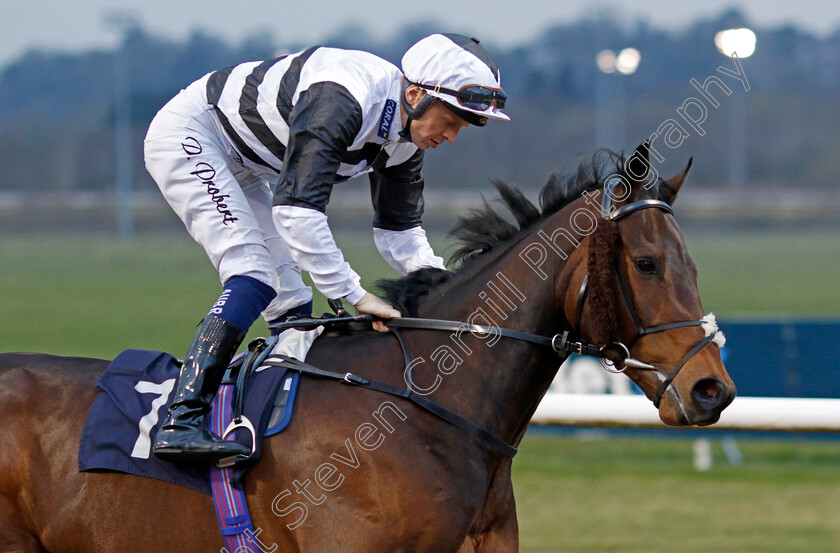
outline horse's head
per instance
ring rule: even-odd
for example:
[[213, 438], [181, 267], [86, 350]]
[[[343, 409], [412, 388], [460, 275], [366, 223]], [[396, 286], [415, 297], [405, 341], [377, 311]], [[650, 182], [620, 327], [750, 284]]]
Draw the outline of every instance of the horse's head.
[[692, 161], [677, 175], [667, 180], [660, 179], [648, 162], [648, 148], [645, 142], [624, 161], [622, 170], [604, 180], [604, 188], [588, 197], [591, 204], [596, 197], [600, 213], [597, 227], [577, 253], [579, 262], [572, 281], [581, 285], [572, 288], [565, 301], [567, 319], [577, 326], [582, 338], [600, 346], [616, 343], [616, 358], [621, 358], [621, 344], [626, 345], [632, 357], [650, 366], [645, 368], [625, 366], [625, 372], [657, 406], [661, 420], [668, 425], [707, 425], [718, 421], [721, 412], [735, 397], [735, 387], [722, 362], [719, 347], [723, 345], [723, 336], [717, 329], [713, 316], [703, 312], [697, 286], [697, 273], [670, 207], [686, 178]]

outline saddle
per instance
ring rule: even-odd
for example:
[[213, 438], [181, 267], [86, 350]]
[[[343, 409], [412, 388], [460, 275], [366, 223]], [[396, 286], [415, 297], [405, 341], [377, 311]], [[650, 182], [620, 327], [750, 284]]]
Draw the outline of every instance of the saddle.
[[[234, 387], [232, 406], [234, 420], [242, 421], [247, 390], [251, 387], [257, 371], [260, 367], [261, 362], [269, 355], [277, 343], [276, 336], [267, 339], [261, 338], [253, 340], [248, 344], [247, 350], [234, 358], [225, 373], [221, 385]], [[291, 398], [293, 402], [292, 388], [296, 389], [297, 379], [295, 374], [287, 374], [283, 380], [283, 384], [279, 386], [268, 407], [267, 427], [263, 437], [273, 436], [283, 430], [291, 418], [291, 410], [286, 411]], [[254, 448], [254, 443], [252, 449], [252, 455]]]

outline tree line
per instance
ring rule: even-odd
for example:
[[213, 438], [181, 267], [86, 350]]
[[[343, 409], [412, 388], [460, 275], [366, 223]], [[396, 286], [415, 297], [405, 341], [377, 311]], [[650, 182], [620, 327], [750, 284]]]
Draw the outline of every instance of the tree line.
[[[573, 170], [581, 156], [590, 156], [599, 146], [628, 151], [662, 127], [689, 98], [703, 99], [691, 79], [701, 83], [719, 67], [733, 68], [732, 61], [717, 51], [712, 40], [718, 30], [751, 25], [738, 11], [728, 11], [678, 31], [664, 31], [642, 21], [628, 22], [602, 15], [548, 28], [530, 41], [510, 48], [498, 48], [491, 36], [478, 36], [496, 58], [508, 98], [509, 123], [490, 122], [484, 129], [467, 129], [457, 143], [428, 156], [426, 175], [429, 187], [474, 189], [487, 187], [488, 179], [498, 177], [526, 188], [538, 189], [554, 170]], [[138, 191], [155, 187], [142, 164], [142, 141], [149, 123], [158, 109], [184, 86], [207, 72], [244, 61], [265, 59], [311, 45], [290, 43], [268, 35], [256, 35], [235, 46], [200, 31], [183, 41], [174, 41], [155, 35], [154, 31], [137, 26], [127, 30], [118, 50], [72, 53], [30, 51], [1, 70], [0, 87], [0, 190], [27, 191], [111, 190], [114, 180], [115, 67], [119, 55], [128, 64], [134, 186]], [[694, 181], [706, 187], [728, 187], [732, 132], [740, 131], [748, 186], [834, 186], [833, 176], [840, 171], [839, 143], [840, 109], [835, 99], [840, 83], [840, 31], [821, 38], [787, 25], [770, 29], [755, 29], [758, 39], [754, 56], [740, 60], [749, 83], [749, 92], [732, 80], [732, 95], [719, 97], [720, 106], [709, 109], [702, 124], [703, 134], [691, 132], [665, 162], [661, 173], [668, 174], [695, 156]], [[363, 28], [350, 27], [319, 42], [323, 45], [368, 50], [398, 65], [403, 52], [419, 38], [436, 31], [481, 32], [477, 30], [443, 29], [431, 22], [405, 27], [392, 39], [375, 42]], [[643, 59], [634, 75], [602, 74], [594, 64], [597, 53], [607, 48], [616, 51], [629, 47], [639, 49]], [[598, 128], [612, 131], [599, 137]]]

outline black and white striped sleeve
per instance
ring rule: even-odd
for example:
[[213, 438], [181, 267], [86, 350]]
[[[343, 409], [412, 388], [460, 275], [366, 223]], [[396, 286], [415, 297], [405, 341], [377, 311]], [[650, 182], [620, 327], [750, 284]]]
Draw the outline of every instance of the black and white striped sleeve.
[[374, 240], [378, 250], [386, 261], [399, 272], [403, 274], [425, 267], [445, 268], [443, 259], [435, 255], [421, 226], [421, 220], [424, 208], [423, 194], [424, 182], [422, 175], [423, 151], [418, 149], [413, 156], [401, 164], [378, 170], [370, 174], [371, 194], [375, 215], [373, 223], [374, 229]]
[[373, 222], [373, 227], [388, 230], [401, 231], [420, 226], [424, 207], [423, 195], [424, 181], [422, 175], [423, 151], [418, 149], [409, 159], [398, 165], [378, 169], [370, 174], [371, 197], [375, 214]]
[[287, 205], [310, 208], [325, 212], [340, 163], [362, 126], [362, 111], [359, 103], [343, 85], [328, 81], [313, 84], [301, 94], [289, 116], [289, 139], [286, 149], [282, 174], [274, 194], [274, 205]]
[[289, 116], [289, 136], [281, 178], [275, 191], [273, 215], [278, 232], [301, 268], [310, 274], [316, 287], [328, 298], [345, 298], [353, 305], [367, 293], [360, 285], [360, 278], [345, 260], [334, 240], [324, 212], [342, 159], [361, 127], [362, 115], [359, 104], [346, 88], [334, 82], [320, 82], [312, 85], [302, 93]]

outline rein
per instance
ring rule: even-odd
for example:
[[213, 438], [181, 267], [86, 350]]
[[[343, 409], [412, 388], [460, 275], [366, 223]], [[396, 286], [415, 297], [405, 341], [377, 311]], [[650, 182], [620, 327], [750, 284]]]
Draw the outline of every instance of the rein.
[[[609, 358], [621, 363], [626, 367], [654, 369], [653, 367], [629, 357], [629, 353], [625, 348], [616, 355], [615, 344], [601, 347], [583, 342], [570, 341], [568, 331], [549, 337], [515, 330], [448, 320], [417, 318], [395, 318], [383, 321], [397, 337], [404, 354], [406, 372], [410, 374], [411, 358], [399, 329], [415, 329], [493, 334], [550, 348], [564, 359], [571, 352], [603, 359]], [[463, 431], [497, 452], [511, 458], [517, 453], [518, 449], [493, 433], [415, 392], [409, 385], [404, 388], [387, 382], [368, 378], [349, 372], [342, 373], [326, 370], [287, 356], [269, 355], [258, 365], [281, 367], [405, 398], [421, 408]], [[359, 325], [367, 330], [373, 318], [369, 315], [345, 316], [341, 309], [339, 315], [317, 318], [295, 319], [272, 325], [272, 330], [284, 330], [292, 328], [299, 330], [311, 330], [321, 326]]]
[[432, 414], [456, 427], [477, 439], [492, 449], [510, 458], [514, 457], [518, 450], [494, 434], [457, 414], [413, 391], [410, 386], [404, 388], [387, 382], [363, 377], [350, 372], [342, 373], [328, 371], [290, 357], [271, 355], [263, 362], [261, 366], [273, 366], [296, 370], [303, 373], [339, 381], [348, 384], [404, 398]]
[[[569, 331], [549, 337], [516, 330], [457, 321], [421, 318], [393, 318], [382, 321], [397, 337], [404, 354], [407, 374], [410, 374], [411, 359], [399, 329], [414, 329], [492, 334], [550, 348], [563, 358], [572, 353], [600, 358], [604, 368], [612, 372], [623, 372], [628, 369], [657, 370], [654, 366], [632, 358], [629, 351], [643, 336], [676, 328], [702, 326], [706, 332], [706, 338], [702, 340], [683, 357], [671, 374], [664, 379], [656, 393], [653, 403], [658, 408], [662, 397], [687, 361], [704, 347], [721, 336], [711, 314], [699, 320], [674, 322], [650, 327], [644, 326], [631, 300], [627, 285], [621, 271], [616, 267], [620, 292], [637, 330], [637, 335], [628, 346], [618, 341], [602, 346], [570, 339]], [[421, 408], [467, 433], [495, 451], [512, 458], [518, 452], [515, 447], [489, 431], [415, 392], [410, 385], [404, 388], [382, 381], [369, 379], [349, 372], [339, 373], [318, 368], [304, 362], [283, 356], [268, 356], [261, 365], [284, 367], [317, 376], [323, 377], [405, 398]], [[337, 316], [325, 316], [321, 318], [294, 319], [269, 326], [274, 332], [288, 329], [309, 330], [322, 326], [347, 326], [352, 329], [367, 330], [373, 317], [369, 315], [351, 316], [341, 305], [340, 301], [329, 300]], [[660, 200], [650, 199], [640, 200], [616, 209], [612, 206], [611, 194], [618, 182], [606, 183], [602, 198], [602, 217], [607, 220], [616, 221], [642, 209], [654, 208], [673, 215], [672, 206]], [[576, 307], [577, 321], [579, 325], [588, 293], [588, 273], [582, 283]]]

